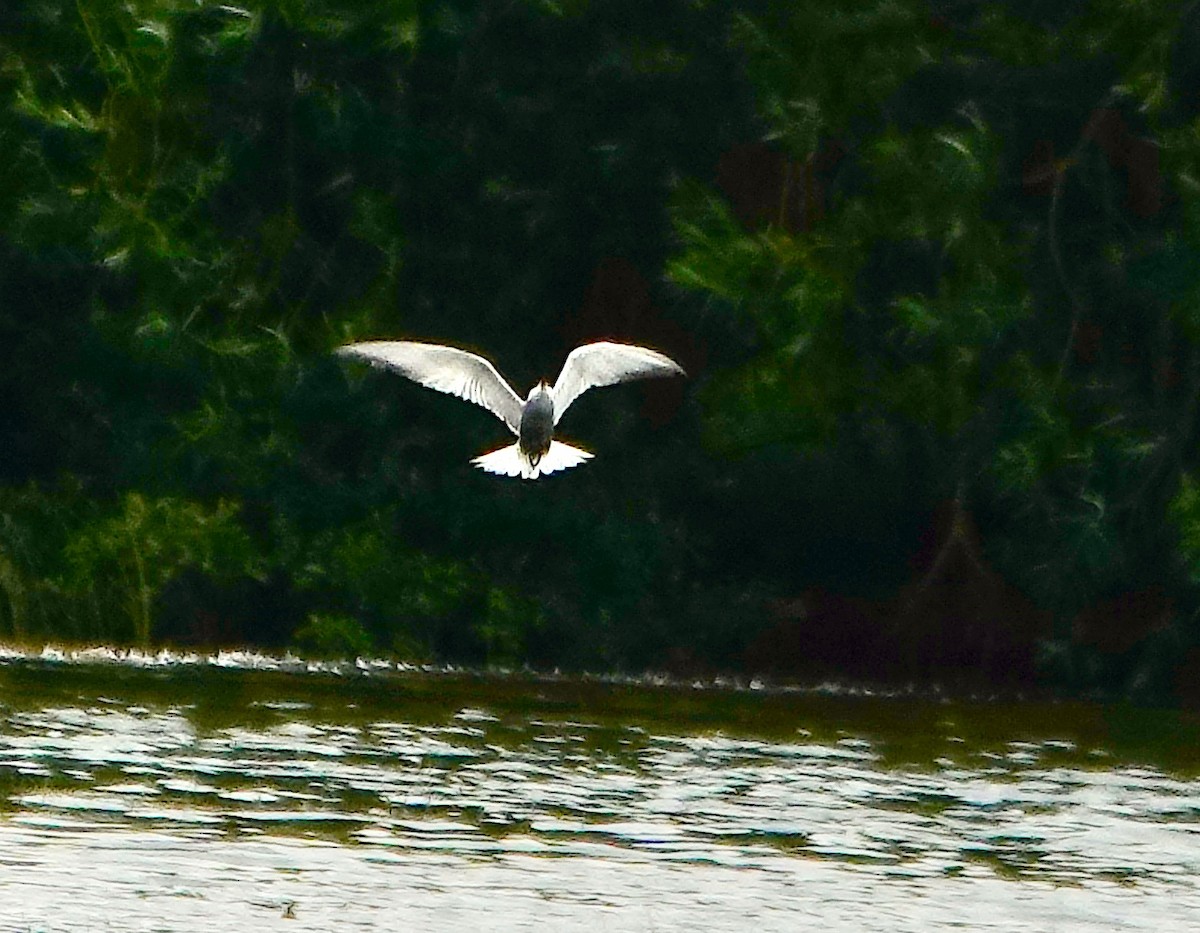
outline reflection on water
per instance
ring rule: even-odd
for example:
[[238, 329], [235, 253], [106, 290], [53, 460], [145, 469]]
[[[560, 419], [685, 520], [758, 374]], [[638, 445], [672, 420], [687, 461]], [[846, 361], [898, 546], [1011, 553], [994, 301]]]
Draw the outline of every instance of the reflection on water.
[[0, 930], [249, 929], [579, 929], [585, 922], [602, 930], [924, 930], [956, 924], [968, 929], [1183, 930], [1200, 915], [1200, 811], [1195, 719], [1176, 714], [1065, 707], [946, 704], [907, 699], [741, 692], [374, 670], [308, 674], [205, 666], [60, 665], [13, 657], [0, 666]]

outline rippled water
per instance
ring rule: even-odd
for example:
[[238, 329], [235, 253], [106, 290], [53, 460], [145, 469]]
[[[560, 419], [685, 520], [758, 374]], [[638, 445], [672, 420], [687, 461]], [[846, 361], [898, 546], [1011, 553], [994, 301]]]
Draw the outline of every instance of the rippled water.
[[794, 694], [371, 670], [305, 673], [196, 664], [148, 666], [66, 664], [12, 657], [0, 665], [0, 931], [267, 929], [378, 930], [846, 930], [1200, 930], [1200, 722], [1184, 714], [1071, 706], [940, 703], [910, 699]]

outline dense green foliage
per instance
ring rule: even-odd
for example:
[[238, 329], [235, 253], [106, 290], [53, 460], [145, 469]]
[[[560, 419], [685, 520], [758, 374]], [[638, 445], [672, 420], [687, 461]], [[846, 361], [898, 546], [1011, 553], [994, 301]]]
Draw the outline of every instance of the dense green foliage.
[[[1200, 500], [1195, 432], [1200, 375], [1200, 16], [1173, 3], [753, 2], [290, 0], [238, 6], [164, 0], [66, 5], [17, 0], [0, 11], [0, 461], [0, 634], [18, 638], [261, 645], [481, 663], [751, 671], [802, 628], [801, 648], [778, 671], [939, 678], [948, 670], [1004, 679], [1035, 654], [1039, 675], [1073, 687], [1186, 700], [1200, 663]], [[589, 466], [530, 485], [480, 475], [466, 461], [504, 437], [490, 416], [392, 377], [336, 363], [328, 351], [347, 340], [403, 335], [482, 348], [522, 392], [584, 338], [613, 337], [660, 346], [689, 368], [689, 382], [610, 389], [579, 404], [563, 427], [600, 455]]]

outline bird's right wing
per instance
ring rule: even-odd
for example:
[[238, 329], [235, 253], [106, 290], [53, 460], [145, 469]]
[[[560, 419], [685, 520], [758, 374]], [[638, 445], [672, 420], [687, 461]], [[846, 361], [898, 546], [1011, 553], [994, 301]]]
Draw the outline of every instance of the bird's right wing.
[[395, 371], [422, 385], [478, 404], [500, 418], [514, 434], [518, 434], [523, 402], [489, 361], [477, 355], [454, 347], [410, 341], [368, 341], [345, 345], [335, 351], [338, 356], [362, 360]]
[[635, 379], [684, 375], [683, 368], [663, 354], [641, 346], [602, 341], [579, 346], [569, 354], [552, 391], [556, 425], [572, 402], [587, 389], [611, 385]]

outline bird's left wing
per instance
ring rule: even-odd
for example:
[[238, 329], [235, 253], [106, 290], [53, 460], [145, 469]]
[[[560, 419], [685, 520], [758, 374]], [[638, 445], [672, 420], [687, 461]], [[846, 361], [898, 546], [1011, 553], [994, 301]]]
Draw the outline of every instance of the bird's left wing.
[[514, 434], [519, 434], [522, 401], [489, 361], [475, 354], [454, 347], [410, 341], [368, 341], [342, 346], [335, 351], [338, 356], [358, 359], [393, 370], [422, 385], [478, 404], [500, 418]]
[[644, 378], [651, 378], [685, 374], [683, 368], [663, 354], [645, 347], [611, 342], [597, 342], [579, 346], [569, 354], [552, 390], [554, 406], [554, 420], [556, 425], [574, 399], [589, 389]]

